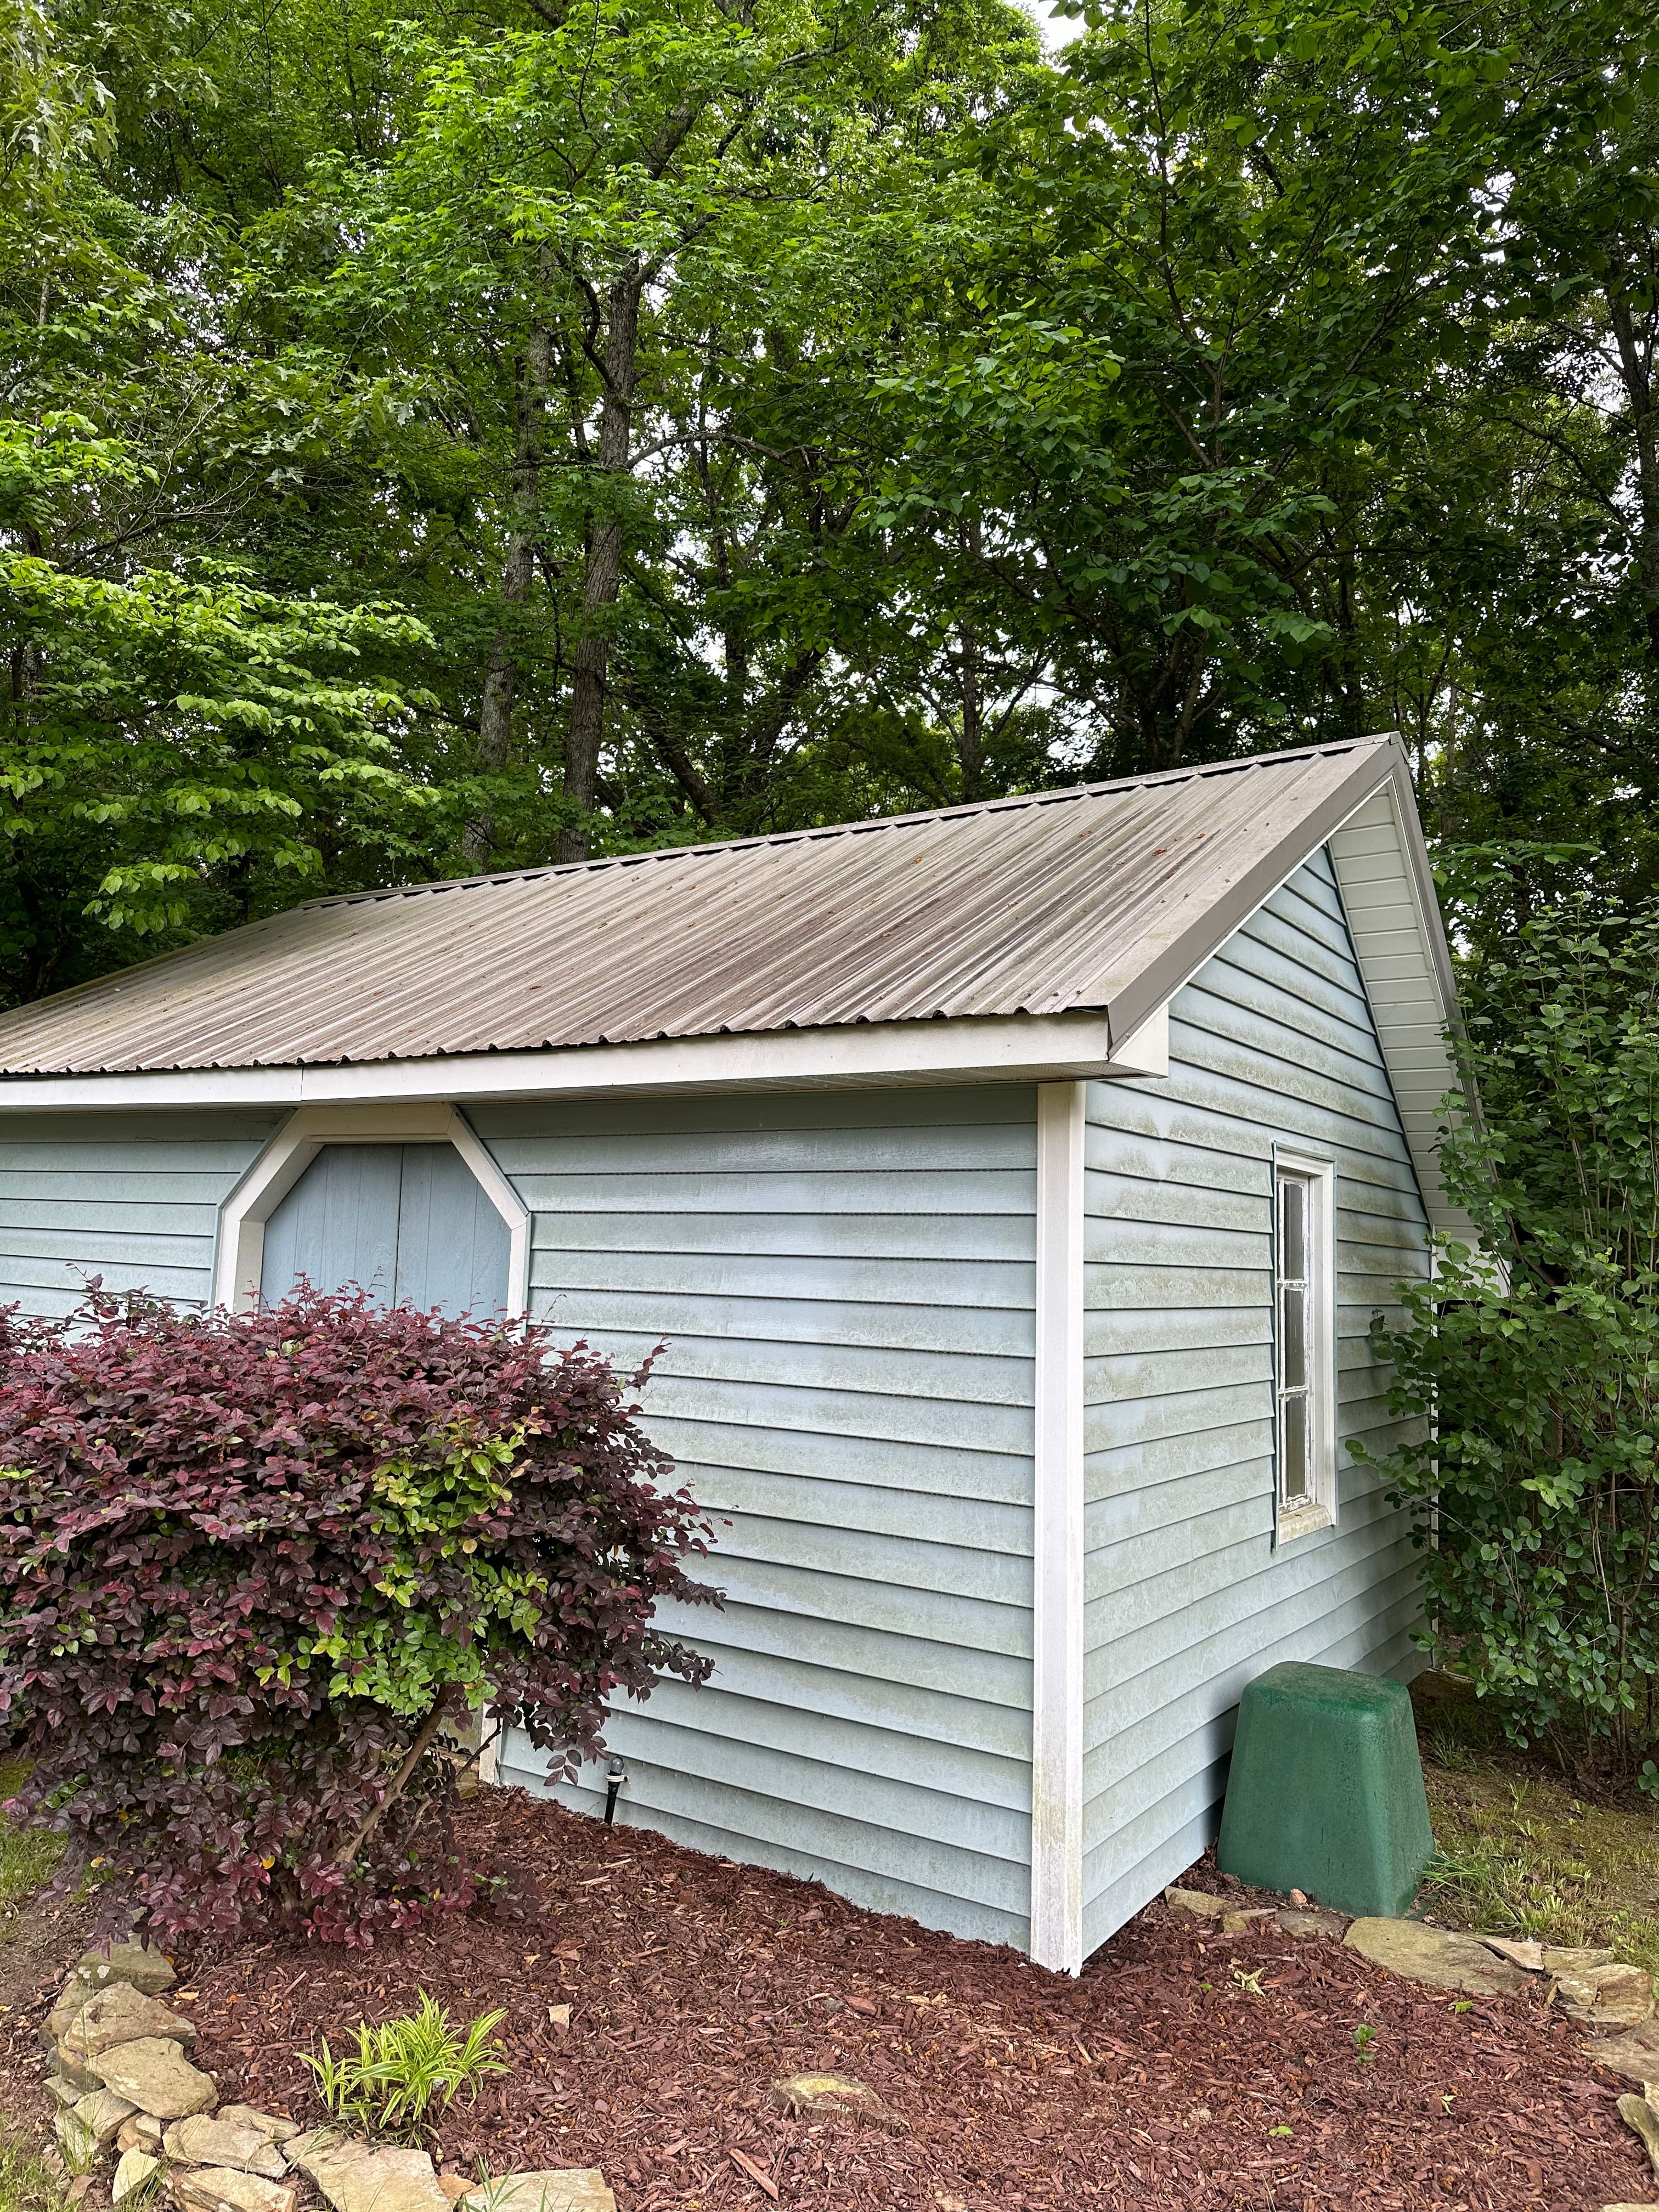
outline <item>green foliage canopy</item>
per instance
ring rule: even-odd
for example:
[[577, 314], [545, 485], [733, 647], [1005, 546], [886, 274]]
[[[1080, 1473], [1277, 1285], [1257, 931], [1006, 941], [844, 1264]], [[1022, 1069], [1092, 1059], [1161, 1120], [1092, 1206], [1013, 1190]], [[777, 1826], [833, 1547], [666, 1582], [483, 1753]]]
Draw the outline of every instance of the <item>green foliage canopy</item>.
[[[1001, 0], [476, 0], [463, 9], [354, 0], [224, 11], [199, 0], [10, 0], [0, 258], [0, 413], [15, 423], [0, 525], [13, 579], [0, 605], [14, 753], [0, 988], [21, 997], [317, 890], [790, 825], [1397, 726], [1412, 745], [1431, 832], [1445, 847], [1534, 847], [1455, 904], [1468, 942], [1499, 941], [1537, 902], [1591, 880], [1638, 899], [1653, 883], [1659, 603], [1658, 29], [1637, 1], [1102, 0], [1077, 44], [1046, 60], [1027, 20]], [[162, 671], [153, 611], [171, 590], [228, 627]], [[274, 651], [280, 701], [243, 672]]]
[[1659, 903], [1608, 914], [1582, 900], [1542, 912], [1471, 979], [1464, 1065], [1483, 1102], [1482, 1119], [1462, 1118], [1441, 1146], [1449, 1190], [1474, 1219], [1480, 1247], [1451, 1244], [1435, 1278], [1407, 1289], [1401, 1325], [1374, 1324], [1375, 1349], [1395, 1366], [1395, 1410], [1419, 1419], [1419, 1437], [1389, 1463], [1400, 1493], [1423, 1509], [1419, 1533], [1425, 1581], [1439, 1648], [1504, 1709], [1520, 1740], [1552, 1736], [1565, 1753], [1601, 1753], [1631, 1772], [1659, 1742], [1659, 1589], [1655, 1573], [1659, 1519]]

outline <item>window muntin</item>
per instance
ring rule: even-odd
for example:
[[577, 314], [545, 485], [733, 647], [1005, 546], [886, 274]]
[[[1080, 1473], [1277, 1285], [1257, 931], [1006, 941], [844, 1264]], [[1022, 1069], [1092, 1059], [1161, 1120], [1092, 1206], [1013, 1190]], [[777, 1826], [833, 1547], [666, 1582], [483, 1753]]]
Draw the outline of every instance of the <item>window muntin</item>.
[[1331, 1170], [1323, 1164], [1279, 1162], [1273, 1168], [1276, 1218], [1275, 1407], [1279, 1510], [1283, 1522], [1323, 1526], [1334, 1516], [1335, 1389]]

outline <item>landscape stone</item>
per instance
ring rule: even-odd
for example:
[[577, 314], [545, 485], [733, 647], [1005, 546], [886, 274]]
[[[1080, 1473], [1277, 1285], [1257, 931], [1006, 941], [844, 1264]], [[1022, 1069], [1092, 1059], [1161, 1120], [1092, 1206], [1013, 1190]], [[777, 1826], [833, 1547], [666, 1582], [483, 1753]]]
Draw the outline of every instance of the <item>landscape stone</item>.
[[1231, 1908], [1230, 1900], [1207, 1893], [1192, 1891], [1177, 1886], [1170, 1886], [1164, 1891], [1164, 1902], [1176, 1911], [1194, 1917], [1218, 1921]]
[[71, 2106], [80, 2100], [86, 2092], [77, 2090], [58, 2075], [48, 2075], [46, 2085], [50, 2092], [64, 2105]]
[[1513, 1939], [1483, 1934], [1478, 1938], [1488, 1949], [1514, 1965], [1531, 1972], [1542, 1972], [1545, 1945], [1538, 1939]]
[[774, 2081], [772, 2087], [775, 2100], [793, 2116], [850, 2112], [872, 2123], [895, 2131], [906, 2130], [908, 2124], [872, 2089], [858, 2079], [834, 2073], [803, 2072]]
[[118, 2204], [125, 2197], [140, 2189], [160, 2170], [161, 2160], [142, 2150], [135, 2148], [124, 2153], [117, 2166], [112, 2184], [112, 2199]]
[[478, 2186], [475, 2178], [440, 2170], [436, 2177], [439, 2185], [453, 2204]]
[[135, 2108], [131, 2104], [105, 2088], [100, 2088], [83, 2097], [74, 2107], [75, 2116], [92, 2132], [100, 2147], [116, 2136], [123, 2123], [134, 2115]]
[[84, 2167], [95, 2159], [99, 2148], [98, 2138], [73, 2108], [60, 2106], [53, 2115], [54, 2130], [71, 2166]]
[[100, 1947], [94, 1947], [83, 1954], [74, 1970], [75, 1975], [88, 1990], [96, 1990], [115, 1983], [124, 1983], [148, 1996], [159, 1996], [174, 1985], [177, 1978], [173, 1967], [161, 1951], [128, 1942], [111, 1945], [107, 1959]]
[[217, 2102], [217, 2089], [210, 2078], [191, 2064], [174, 2041], [154, 2036], [139, 2039], [100, 2054], [88, 2066], [103, 2085], [140, 2110], [165, 2121], [211, 2110]]
[[1614, 1963], [1615, 1954], [1611, 1948], [1594, 1947], [1574, 1948], [1547, 1945], [1540, 1939], [1513, 1939], [1484, 1934], [1479, 1939], [1491, 1951], [1529, 1972], [1558, 1977], [1579, 1976]]
[[1297, 1938], [1320, 1936], [1342, 1940], [1350, 1924], [1347, 1916], [1316, 1907], [1282, 1911], [1277, 1914], [1277, 1924], [1283, 1932]]
[[1659, 2080], [1659, 2021], [1650, 2021], [1637, 2025], [1616, 2038], [1587, 2046], [1585, 2055], [1590, 2063], [1605, 2067], [1639, 2084]]
[[200, 2114], [178, 2121], [166, 2130], [162, 2145], [169, 2158], [204, 2166], [238, 2169], [273, 2179], [281, 2179], [287, 2172], [287, 2161], [276, 2143], [278, 2136], [290, 2137], [298, 2132], [295, 2125], [258, 2112], [245, 2106], [227, 2106], [212, 2115]]
[[1615, 1954], [1610, 1948], [1571, 1948], [1546, 1945], [1542, 1948], [1542, 1971], [1552, 1975], [1589, 1972], [1614, 1962]]
[[295, 2182], [279, 2183], [240, 2168], [197, 2166], [169, 2175], [168, 2192], [185, 2212], [295, 2212], [299, 2192]]
[[616, 2212], [616, 2200], [600, 2169], [566, 2169], [514, 2173], [474, 2186], [472, 2192], [459, 2200], [463, 2212]]
[[1650, 2017], [1654, 2011], [1652, 1977], [1646, 1970], [1629, 1965], [1604, 1964], [1582, 1972], [1557, 1972], [1557, 1990], [1570, 2016], [1583, 2024], [1592, 2026], [1638, 2026]]
[[68, 2087], [70, 2094], [66, 2098], [60, 2088], [57, 2093], [64, 2103], [73, 2103], [102, 2086], [101, 2077], [87, 2066], [64, 2057], [55, 2045], [48, 2046], [47, 2060], [55, 2075]]
[[1628, 2094], [1619, 2097], [1617, 2108], [1620, 2115], [1642, 2138], [1656, 2174], [1659, 2174], [1659, 2119], [1644, 2097]]
[[289, 2163], [312, 2179], [337, 2212], [449, 2212], [450, 2198], [438, 2183], [430, 2157], [423, 2151], [371, 2144], [326, 2127], [292, 2138], [284, 2148]]
[[256, 2128], [273, 2143], [282, 2145], [301, 2132], [300, 2125], [292, 2120], [241, 2103], [232, 2103], [221, 2106], [218, 2118]]
[[1495, 1955], [1475, 1936], [1431, 1928], [1419, 1922], [1368, 1916], [1353, 1921], [1344, 1941], [1361, 1955], [1406, 1979], [1472, 1996], [1515, 1995], [1528, 1989], [1528, 1973]]
[[195, 2025], [155, 1999], [143, 1995], [125, 1983], [116, 1983], [84, 1998], [56, 2037], [59, 2061], [82, 2067], [107, 2048], [146, 2038], [163, 2037], [180, 2044], [195, 2040]]

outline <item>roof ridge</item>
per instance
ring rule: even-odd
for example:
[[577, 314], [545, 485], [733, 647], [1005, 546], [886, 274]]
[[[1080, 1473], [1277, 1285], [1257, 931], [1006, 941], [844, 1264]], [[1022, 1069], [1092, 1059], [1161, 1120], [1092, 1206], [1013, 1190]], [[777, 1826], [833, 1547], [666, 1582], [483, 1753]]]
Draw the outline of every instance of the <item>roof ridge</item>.
[[1394, 732], [1378, 732], [1351, 739], [1182, 766], [1176, 769], [962, 803], [952, 806], [687, 845], [660, 846], [581, 861], [554, 862], [473, 876], [331, 894], [305, 902], [283, 911], [294, 913], [593, 873], [601, 871], [860, 835], [1060, 804], [1204, 778], [1269, 769], [1283, 764], [1374, 749], [1395, 742]]

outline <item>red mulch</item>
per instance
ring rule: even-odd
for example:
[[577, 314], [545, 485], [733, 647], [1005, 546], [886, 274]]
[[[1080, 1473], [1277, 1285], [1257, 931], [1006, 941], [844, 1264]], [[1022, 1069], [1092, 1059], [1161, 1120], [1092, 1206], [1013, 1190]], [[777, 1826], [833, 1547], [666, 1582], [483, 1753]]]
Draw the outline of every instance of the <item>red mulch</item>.
[[[503, 2005], [513, 2073], [439, 2126], [443, 2160], [465, 2171], [601, 2165], [624, 2212], [880, 2207], [900, 2212], [1245, 2208], [1584, 2212], [1655, 2194], [1642, 2150], [1613, 2108], [1621, 2086], [1586, 2065], [1579, 2032], [1534, 2000], [1470, 2004], [1394, 1979], [1331, 1941], [1258, 1934], [1228, 1939], [1154, 1905], [1067, 1983], [998, 1948], [958, 1942], [848, 1906], [817, 1886], [706, 1858], [636, 1829], [611, 1830], [520, 1795], [489, 1796], [467, 1808], [473, 1849], [537, 1870], [545, 1910], [529, 1925], [482, 1917], [384, 1940], [367, 1956], [283, 1940], [198, 1959], [183, 1983], [201, 2039], [195, 2056], [231, 2094], [305, 2118], [321, 2117], [296, 2053], [325, 2034], [337, 2052], [355, 2023], [406, 2011], [423, 1988], [462, 2016]], [[856, 2074], [909, 2122], [908, 2133], [786, 2118], [769, 2100], [774, 2077], [808, 2068]], [[35, 2007], [7, 2014], [10, 2051], [0, 2057], [0, 2102], [17, 2110], [40, 2077]], [[568, 2032], [550, 2024], [550, 2005], [573, 2004]]]

